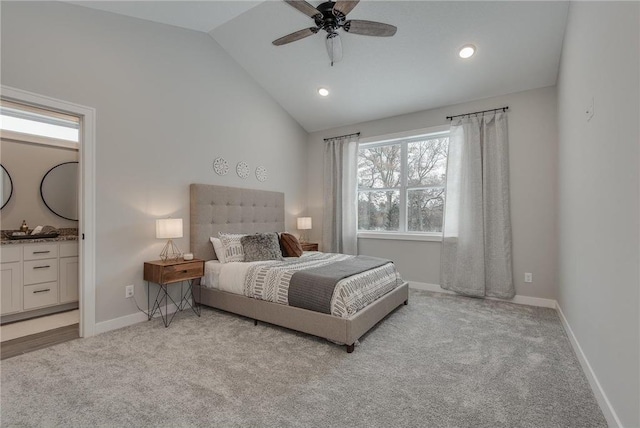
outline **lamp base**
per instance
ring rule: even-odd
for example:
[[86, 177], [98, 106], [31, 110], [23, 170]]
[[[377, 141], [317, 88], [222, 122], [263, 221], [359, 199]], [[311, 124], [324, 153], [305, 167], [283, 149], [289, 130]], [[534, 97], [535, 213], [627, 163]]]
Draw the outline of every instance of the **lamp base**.
[[182, 254], [178, 247], [174, 243], [170, 238], [160, 254], [161, 260], [165, 261], [169, 260], [176, 261], [182, 256]]

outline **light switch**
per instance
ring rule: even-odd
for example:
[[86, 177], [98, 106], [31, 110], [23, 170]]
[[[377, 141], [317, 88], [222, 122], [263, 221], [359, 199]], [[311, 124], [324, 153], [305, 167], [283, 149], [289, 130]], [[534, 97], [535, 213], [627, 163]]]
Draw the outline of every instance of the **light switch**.
[[590, 102], [588, 106], [587, 106], [585, 110], [586, 116], [587, 121], [590, 121], [594, 115], [594, 98], [592, 97]]

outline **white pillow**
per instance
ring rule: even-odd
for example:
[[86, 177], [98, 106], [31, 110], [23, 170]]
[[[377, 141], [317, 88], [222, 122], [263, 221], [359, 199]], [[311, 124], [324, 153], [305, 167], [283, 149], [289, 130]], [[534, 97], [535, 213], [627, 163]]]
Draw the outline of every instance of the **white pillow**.
[[224, 248], [225, 263], [230, 262], [244, 262], [244, 252], [243, 247], [241, 243], [241, 238], [246, 234], [230, 234], [219, 232], [220, 239]]
[[215, 237], [210, 237], [210, 240], [213, 246], [216, 255], [220, 263], [226, 263], [225, 252], [224, 247], [220, 239]]

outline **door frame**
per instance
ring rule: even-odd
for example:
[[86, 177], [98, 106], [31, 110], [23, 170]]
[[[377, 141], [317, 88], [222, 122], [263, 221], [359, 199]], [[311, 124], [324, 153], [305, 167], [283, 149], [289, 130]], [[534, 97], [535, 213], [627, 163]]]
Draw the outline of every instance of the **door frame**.
[[80, 337], [89, 337], [95, 335], [95, 316], [96, 310], [95, 297], [96, 293], [95, 274], [95, 239], [96, 235], [95, 206], [95, 146], [96, 110], [93, 108], [14, 88], [4, 85], [0, 85], [0, 96], [4, 99], [46, 108], [78, 116], [81, 118], [81, 141], [79, 145], [79, 164], [80, 168], [78, 212], [79, 216], [78, 232], [79, 254], [79, 306], [80, 312], [79, 333]]

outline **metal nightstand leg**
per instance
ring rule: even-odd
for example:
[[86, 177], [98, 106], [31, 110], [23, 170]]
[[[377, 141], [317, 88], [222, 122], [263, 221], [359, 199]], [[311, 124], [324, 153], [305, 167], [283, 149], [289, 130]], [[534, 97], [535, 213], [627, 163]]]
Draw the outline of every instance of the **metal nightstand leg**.
[[[182, 299], [180, 303], [180, 310], [184, 310], [188, 305], [199, 318], [201, 315], [201, 309], [199, 305], [195, 300], [193, 293], [193, 280], [188, 280], [189, 286], [186, 293], [182, 295]], [[190, 303], [189, 298], [192, 298]], [[181, 286], [182, 288], [182, 283]]]
[[[157, 293], [152, 307], [148, 313], [148, 319], [150, 320], [155, 314], [157, 310], [159, 312], [165, 327], [168, 327], [171, 323], [176, 314], [180, 308], [180, 305], [175, 302], [168, 292], [168, 284], [158, 284], [159, 289]], [[176, 311], [172, 313], [170, 319], [168, 312], [168, 305], [169, 299], [176, 307]], [[164, 302], [165, 309], [163, 313], [162, 309], [162, 303]], [[150, 283], [147, 283], [148, 288]]]

